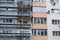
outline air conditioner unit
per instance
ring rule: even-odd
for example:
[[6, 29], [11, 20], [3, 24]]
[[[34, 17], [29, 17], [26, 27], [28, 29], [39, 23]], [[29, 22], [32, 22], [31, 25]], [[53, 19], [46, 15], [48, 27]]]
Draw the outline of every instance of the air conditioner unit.
[[60, 24], [59, 27], [60, 29]]
[[56, 3], [55, 2], [51, 2], [52, 5], [56, 5]]
[[50, 14], [50, 11], [48, 9], [47, 14]]

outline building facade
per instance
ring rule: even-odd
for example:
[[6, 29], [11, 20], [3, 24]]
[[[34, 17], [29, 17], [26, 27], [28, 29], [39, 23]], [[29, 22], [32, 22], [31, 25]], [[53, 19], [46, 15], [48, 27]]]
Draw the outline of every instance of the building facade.
[[[54, 1], [50, 0], [48, 1], [47, 2], [47, 9], [50, 10], [50, 14], [47, 14], [47, 19], [48, 31], [48, 40], [60, 40], [59, 36], [60, 38], [60, 0], [52, 0]], [[49, 2], [50, 2], [50, 3], [49, 4]]]
[[60, 40], [60, 0], [0, 0], [0, 40]]

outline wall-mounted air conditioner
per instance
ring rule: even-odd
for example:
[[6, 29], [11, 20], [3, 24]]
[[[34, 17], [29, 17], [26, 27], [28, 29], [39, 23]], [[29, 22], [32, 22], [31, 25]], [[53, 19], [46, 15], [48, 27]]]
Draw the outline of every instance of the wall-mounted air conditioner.
[[49, 10], [45, 13], [50, 14], [50, 10]]
[[56, 2], [51, 2], [52, 5], [56, 5]]
[[60, 29], [60, 24], [59, 27]]

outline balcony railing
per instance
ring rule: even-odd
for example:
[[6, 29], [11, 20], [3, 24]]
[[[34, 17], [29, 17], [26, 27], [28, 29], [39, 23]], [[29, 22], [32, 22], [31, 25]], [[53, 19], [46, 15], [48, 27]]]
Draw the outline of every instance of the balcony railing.
[[18, 12], [18, 14], [16, 15], [21, 16], [31, 16], [33, 14], [30, 12]]
[[17, 14], [18, 16], [22, 16], [22, 12], [18, 12]]
[[21, 7], [26, 8], [30, 8], [32, 5], [32, 1], [30, 0], [25, 0], [23, 1], [18, 1], [18, 6]]
[[31, 16], [32, 13], [30, 12], [23, 12], [23, 16]]
[[17, 27], [17, 25], [0, 25], [0, 27]]
[[31, 36], [31, 33], [9, 33], [11, 34], [8, 33], [6, 34], [0, 34], [0, 36]]
[[3, 18], [1, 19], [6, 18], [12, 18], [16, 19], [18, 17], [12, 17], [4, 16], [0, 16], [0, 18]]
[[27, 28], [27, 29], [32, 27], [32, 24], [27, 24], [29, 23], [24, 24], [16, 23], [0, 23], [0, 27], [18, 27], [19, 28], [20, 27]]
[[27, 23], [28, 24], [18, 24], [18, 27], [20, 27], [28, 29], [32, 27], [32, 25]]
[[0, 1], [0, 7], [17, 7], [17, 3], [16, 3], [12, 1]]
[[4, 3], [10, 2], [14, 3], [16, 1], [9, 1], [5, 0], [5, 1], [4, 0], [0, 0], [0, 2], [4, 2], [6, 2]]
[[9, 12], [4, 11], [0, 11], [0, 15], [17, 15], [17, 11]]
[[0, 23], [0, 25], [17, 25], [17, 23], [11, 22], [13, 23], [9, 23], [5, 22], [7, 23]]

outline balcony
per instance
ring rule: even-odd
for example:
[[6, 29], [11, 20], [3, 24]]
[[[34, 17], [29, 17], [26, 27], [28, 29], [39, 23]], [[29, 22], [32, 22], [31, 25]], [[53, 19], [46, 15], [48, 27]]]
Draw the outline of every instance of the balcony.
[[31, 16], [32, 13], [26, 12], [28, 13], [23, 13], [23, 16]]
[[31, 33], [20, 33], [21, 36], [31, 36]]
[[19, 23], [18, 28], [29, 29], [33, 26], [30, 24], [20, 24]]
[[10, 12], [2, 10], [2, 12], [0, 9], [0, 15], [17, 15], [17, 11]]
[[18, 7], [18, 16], [31, 16], [32, 14], [31, 10], [33, 9], [29, 6], [30, 7], [25, 6], [22, 8], [23, 7]]
[[32, 24], [0, 24], [0, 27], [3, 28], [7, 27], [11, 28], [15, 28], [14, 27], [19, 29], [23, 29], [21, 28], [26, 29], [31, 29], [32, 28]]
[[18, 14], [16, 15], [21, 16], [31, 16], [33, 14], [30, 12], [18, 12]]
[[20, 34], [0, 34], [0, 36], [20, 36]]
[[0, 1], [0, 7], [17, 7], [17, 3], [13, 1]]
[[8, 18], [7, 19], [11, 18], [16, 19], [18, 17], [10, 16], [0, 16], [0, 19]]
[[31, 18], [29, 17], [18, 17], [17, 19], [18, 23], [18, 27], [27, 28], [27, 29], [31, 28], [32, 24], [31, 23]]
[[26, 0], [20, 1], [20, 0], [17, 2], [19, 7], [30, 7], [32, 4], [32, 0]]
[[31, 18], [26, 16], [22, 16], [24, 17], [20, 16], [17, 18], [18, 24], [21, 23], [26, 24], [24, 23], [29, 24], [31, 23]]
[[17, 23], [0, 23], [0, 25], [17, 25]]
[[11, 27], [9, 28], [13, 27], [17, 27], [17, 25], [0, 25], [0, 27]]
[[33, 0], [22, 0], [25, 2], [26, 1], [27, 2], [31, 2]]
[[0, 36], [31, 36], [31, 33], [9, 33], [11, 34], [8, 33], [6, 34], [0, 34]]

